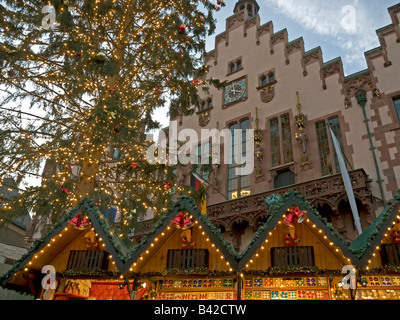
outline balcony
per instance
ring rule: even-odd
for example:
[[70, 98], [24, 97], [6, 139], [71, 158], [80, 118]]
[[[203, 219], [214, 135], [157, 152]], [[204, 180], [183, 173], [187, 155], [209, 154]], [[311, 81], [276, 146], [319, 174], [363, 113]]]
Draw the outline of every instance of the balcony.
[[108, 253], [104, 251], [100, 250], [71, 250], [68, 261], [66, 270], [96, 270], [94, 269], [107, 270], [108, 268], [108, 258], [107, 260]]
[[272, 267], [311, 267], [315, 265], [314, 258], [314, 252], [312, 246], [304, 246], [300, 247], [277, 247], [271, 248], [271, 259]]
[[[222, 225], [225, 226], [226, 231], [230, 231], [230, 227], [235, 220], [244, 220], [249, 222], [249, 226], [256, 230], [258, 226], [258, 219], [264, 217], [268, 216], [264, 201], [266, 197], [272, 194], [278, 194], [282, 195], [287, 191], [291, 189], [297, 191], [309, 202], [313, 205], [318, 205], [318, 203], [325, 203], [329, 205], [334, 212], [337, 210], [340, 200], [346, 197], [346, 193], [341, 174], [335, 174], [304, 182], [289, 186], [253, 194], [248, 196], [219, 203], [207, 206], [207, 217], [214, 225], [218, 226]], [[357, 169], [349, 172], [355, 196], [364, 206], [369, 207], [372, 193], [370, 187], [371, 181], [363, 169]], [[140, 223], [140, 231], [136, 233], [132, 240], [139, 241], [153, 227], [153, 220], [148, 220]]]
[[[289, 186], [271, 190], [241, 198], [223, 202], [207, 206], [207, 218], [216, 225], [223, 225], [229, 227], [233, 221], [237, 219], [238, 217], [249, 222], [249, 226], [255, 229], [258, 225], [258, 217], [268, 217], [264, 201], [266, 197], [272, 194], [278, 194], [282, 195], [290, 189], [297, 191], [309, 202], [314, 205], [320, 203], [326, 203], [331, 207], [333, 211], [337, 210], [338, 205], [341, 199], [346, 196], [346, 191], [343, 182], [341, 174], [337, 174]], [[367, 207], [370, 203], [371, 196], [370, 185], [371, 181], [363, 169], [359, 169], [348, 172], [351, 179], [355, 196], [358, 199]]]
[[208, 263], [209, 251], [206, 249], [169, 249], [167, 257], [167, 268], [187, 269], [190, 268], [208, 268]]

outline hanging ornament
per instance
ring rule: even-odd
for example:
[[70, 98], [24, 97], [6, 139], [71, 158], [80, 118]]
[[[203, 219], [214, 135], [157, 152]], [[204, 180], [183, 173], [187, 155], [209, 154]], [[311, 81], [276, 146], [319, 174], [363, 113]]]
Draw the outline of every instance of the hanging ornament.
[[76, 229], [80, 230], [84, 230], [90, 227], [90, 221], [81, 213], [83, 212], [80, 212], [75, 215], [75, 217], [71, 220], [67, 222], [76, 228]]
[[99, 248], [98, 240], [96, 236], [94, 231], [92, 230], [91, 230], [85, 235], [86, 245], [86, 250], [98, 250]]
[[177, 216], [171, 220], [171, 223], [175, 225], [176, 227], [177, 228], [182, 230], [182, 231], [180, 235], [183, 249], [187, 249], [189, 247], [192, 249], [195, 244], [195, 243], [192, 238], [191, 228], [193, 227], [193, 223], [189, 218], [184, 212], [179, 212]]
[[115, 93], [115, 89], [117, 86], [118, 85], [114, 85], [114, 87], [107, 89], [108, 92], [112, 94]]
[[116, 125], [113, 130], [115, 134], [119, 134], [120, 133], [119, 126], [120, 125]]
[[285, 242], [285, 246], [288, 247], [293, 246], [297, 246], [300, 241], [298, 236], [295, 232], [293, 238], [290, 233], [285, 233], [284, 238]]
[[140, 166], [139, 165], [133, 162], [132, 162], [130, 166], [130, 167], [134, 167], [132, 168], [136, 169]]
[[163, 181], [164, 189], [168, 189], [169, 190], [172, 183], [173, 182], [166, 182], [168, 183], [164, 182]]
[[300, 210], [298, 206], [293, 205], [292, 207], [287, 210], [288, 214], [286, 218], [285, 217], [284, 222], [289, 228], [289, 232], [291, 237], [294, 239], [295, 235], [295, 222], [302, 223], [304, 220], [306, 216], [307, 211], [303, 210]]
[[60, 186], [62, 191], [69, 195], [72, 193], [68, 190], [69, 189], [64, 188], [62, 184]]
[[107, 57], [105, 53], [104, 52], [101, 52], [97, 53], [95, 58], [97, 62], [101, 62], [101, 63], [106, 61]]
[[72, 57], [80, 57], [84, 54], [81, 52], [77, 53], [73, 53], [69, 55]]
[[186, 26], [185, 25], [181, 25], [179, 28], [179, 33], [184, 33], [186, 29]]
[[193, 227], [193, 223], [185, 213], [181, 211], [171, 220], [171, 223], [175, 225], [176, 227], [177, 228], [185, 230], [190, 228]]

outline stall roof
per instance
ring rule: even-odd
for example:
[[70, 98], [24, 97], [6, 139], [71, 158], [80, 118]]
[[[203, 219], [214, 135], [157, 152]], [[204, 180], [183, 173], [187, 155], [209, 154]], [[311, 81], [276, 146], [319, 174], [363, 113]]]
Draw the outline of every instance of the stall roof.
[[175, 203], [174, 207], [154, 225], [151, 231], [149, 231], [135, 249], [131, 252], [128, 260], [126, 261], [124, 270], [127, 271], [130, 267], [150, 245], [156, 237], [160, 235], [169, 224], [172, 219], [182, 211], [186, 211], [195, 218], [202, 227], [204, 231], [210, 238], [212, 242], [221, 252], [229, 263], [233, 270], [237, 270], [238, 263], [236, 254], [229, 241], [223, 239], [220, 229], [214, 226], [200, 211], [195, 201], [191, 198], [187, 196], [182, 196], [179, 201]]
[[14, 274], [22, 269], [31, 260], [33, 256], [47, 246], [51, 239], [57, 235], [68, 225], [68, 221], [74, 218], [77, 213], [82, 212], [86, 212], [88, 217], [91, 221], [94, 228], [103, 240], [106, 246], [107, 251], [113, 256], [118, 270], [123, 269], [124, 261], [131, 249], [128, 244], [123, 241], [118, 235], [106, 217], [97, 209], [92, 201], [86, 198], [85, 198], [61, 220], [51, 228], [43, 238], [36, 240], [24, 255], [18, 260], [14, 264], [7, 272], [0, 277], [0, 285], [4, 286], [12, 278]]
[[399, 214], [400, 206], [400, 191], [399, 189], [391, 204], [387, 206], [383, 211], [372, 223], [369, 227], [365, 229], [361, 235], [352, 242], [349, 246], [350, 251], [359, 259], [358, 267], [363, 267], [367, 265], [368, 261], [373, 253], [375, 249], [381, 242], [387, 230], [397, 218]]
[[324, 221], [318, 211], [296, 191], [292, 190], [288, 190], [283, 196], [275, 195], [266, 198], [265, 202], [269, 215], [267, 222], [260, 226], [247, 247], [238, 256], [239, 260], [239, 269], [243, 268], [261, 246], [270, 232], [275, 228], [278, 222], [286, 212], [288, 208], [294, 205], [298, 206], [301, 210], [306, 210], [308, 217], [318, 228], [322, 230], [330, 241], [337, 247], [341, 249], [345, 257], [349, 259], [354, 263], [358, 263], [358, 259], [349, 249], [347, 241], [337, 232], [329, 222]]

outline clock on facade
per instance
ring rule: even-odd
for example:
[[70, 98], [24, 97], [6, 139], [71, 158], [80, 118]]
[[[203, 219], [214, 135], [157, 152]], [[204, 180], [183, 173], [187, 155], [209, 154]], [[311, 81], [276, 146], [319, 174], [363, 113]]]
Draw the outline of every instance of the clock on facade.
[[242, 98], [246, 97], [246, 83], [244, 79], [242, 80], [235, 81], [229, 84], [225, 87], [224, 96], [224, 104], [228, 104], [237, 101]]

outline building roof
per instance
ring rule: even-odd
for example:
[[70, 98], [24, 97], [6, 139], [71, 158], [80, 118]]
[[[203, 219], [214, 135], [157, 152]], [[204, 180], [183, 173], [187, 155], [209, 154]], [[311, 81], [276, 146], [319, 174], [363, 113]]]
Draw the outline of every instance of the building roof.
[[359, 259], [358, 264], [359, 267], [364, 267], [367, 263], [374, 251], [376, 246], [380, 245], [382, 239], [383, 239], [388, 227], [392, 226], [393, 221], [395, 221], [399, 213], [400, 207], [400, 191], [399, 189], [390, 205], [386, 206], [382, 213], [373, 221], [369, 227], [365, 229], [361, 235], [352, 242], [349, 246], [349, 248], [354, 255]]

